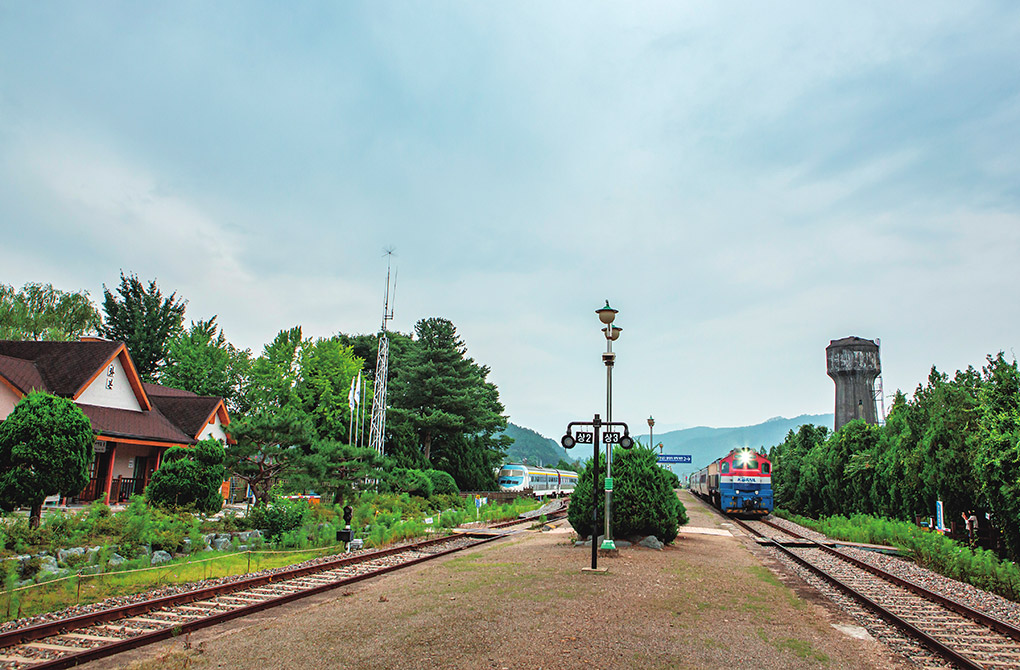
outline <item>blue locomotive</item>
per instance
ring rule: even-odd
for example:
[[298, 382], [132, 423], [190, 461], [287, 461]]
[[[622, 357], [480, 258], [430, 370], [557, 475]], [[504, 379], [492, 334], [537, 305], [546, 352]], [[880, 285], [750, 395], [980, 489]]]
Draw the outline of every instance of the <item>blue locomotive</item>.
[[691, 475], [691, 491], [727, 514], [764, 517], [774, 508], [771, 482], [772, 464], [765, 456], [749, 448], [733, 449], [728, 455], [715, 461]]

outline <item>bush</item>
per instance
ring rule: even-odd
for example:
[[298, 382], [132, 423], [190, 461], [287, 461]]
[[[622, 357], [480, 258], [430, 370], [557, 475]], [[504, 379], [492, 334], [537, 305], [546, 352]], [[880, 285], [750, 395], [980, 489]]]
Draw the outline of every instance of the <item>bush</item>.
[[[628, 450], [620, 448], [614, 449], [612, 528], [615, 537], [625, 537], [653, 535], [664, 543], [670, 543], [676, 538], [679, 526], [688, 522], [685, 509], [673, 490], [669, 472], [657, 465], [655, 453], [648, 449], [638, 447]], [[581, 475], [580, 480], [571, 497], [568, 520], [581, 537], [592, 535], [593, 526], [597, 525], [595, 536], [604, 528], [604, 499], [593, 500], [593, 468], [589, 465]], [[600, 458], [599, 479], [605, 477], [604, 458]], [[593, 524], [593, 503], [598, 517]]]
[[145, 491], [146, 498], [155, 505], [165, 508], [193, 508], [206, 513], [215, 513], [221, 509], [223, 502], [220, 490], [225, 474], [223, 463], [225, 452], [218, 440], [208, 439], [200, 442], [192, 449], [173, 447], [166, 452], [163, 464], [153, 475]]
[[247, 518], [249, 523], [254, 527], [262, 530], [268, 540], [272, 540], [301, 527], [309, 513], [309, 505], [303, 500], [278, 499], [266, 505], [258, 505], [250, 509]]
[[410, 495], [425, 498], [429, 498], [433, 493], [433, 485], [431, 480], [422, 470], [412, 469], [396, 468], [392, 471], [391, 478], [391, 485], [395, 491], [404, 492]]
[[459, 493], [459, 490], [452, 475], [442, 470], [429, 469], [424, 471], [425, 476], [432, 482], [433, 495], [455, 495]]

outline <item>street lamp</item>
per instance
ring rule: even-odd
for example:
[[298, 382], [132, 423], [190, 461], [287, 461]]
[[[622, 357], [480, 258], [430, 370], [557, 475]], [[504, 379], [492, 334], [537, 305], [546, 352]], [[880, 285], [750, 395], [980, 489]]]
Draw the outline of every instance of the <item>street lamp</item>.
[[[602, 357], [607, 371], [607, 394], [606, 398], [607, 408], [606, 413], [608, 422], [612, 422], [612, 371], [615, 359], [615, 355], [612, 350], [612, 343], [618, 339], [622, 329], [612, 324], [619, 310], [611, 308], [608, 299], [604, 307], [596, 310], [600, 320], [605, 326], [602, 331], [606, 339], [607, 349]], [[607, 550], [615, 550], [616, 548], [611, 532], [611, 505], [612, 493], [611, 486], [605, 488], [605, 536], [601, 548]], [[607, 462], [606, 467], [606, 481], [611, 483], [612, 471], [612, 445], [607, 442], [606, 447]]]
[[647, 421], [650, 433], [649, 443], [649, 447], [654, 450], [654, 446], [653, 429], [655, 423], [654, 418], [650, 415]]

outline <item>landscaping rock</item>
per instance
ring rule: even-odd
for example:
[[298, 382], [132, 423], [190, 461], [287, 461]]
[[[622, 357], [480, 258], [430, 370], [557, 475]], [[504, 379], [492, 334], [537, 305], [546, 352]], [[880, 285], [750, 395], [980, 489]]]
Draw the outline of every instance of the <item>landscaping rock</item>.
[[165, 551], [161, 550], [156, 550], [152, 555], [150, 565], [156, 565], [168, 562], [172, 560], [171, 554]]
[[113, 553], [110, 557], [107, 564], [111, 567], [116, 567], [121, 565], [127, 562], [127, 559], [117, 553]]
[[57, 561], [63, 563], [67, 561], [68, 557], [77, 556], [83, 556], [87, 550], [83, 547], [75, 547], [77, 548], [65, 549], [58, 549], [57, 554]]
[[632, 546], [632, 542], [625, 540], [615, 540], [614, 542], [617, 548], [623, 548]]
[[204, 540], [207, 547], [211, 547], [212, 542], [216, 539], [217, 533], [209, 533], [203, 535]]
[[101, 547], [97, 546], [87, 549], [86, 556], [87, 562], [91, 564], [98, 562], [100, 551], [101, 553]]
[[97, 565], [87, 565], [82, 568], [79, 572], [84, 575], [95, 574], [99, 573], [101, 570], [101, 566]]
[[231, 548], [231, 541], [228, 536], [221, 538], [216, 538], [212, 543], [212, 548], [216, 551], [225, 551]]
[[639, 542], [639, 545], [645, 547], [656, 550], [662, 550], [663, 544], [654, 536], [648, 536]]
[[56, 558], [49, 556], [40, 555], [36, 557], [39, 559], [39, 567], [38, 572], [39, 574], [48, 573], [58, 573], [59, 571]]

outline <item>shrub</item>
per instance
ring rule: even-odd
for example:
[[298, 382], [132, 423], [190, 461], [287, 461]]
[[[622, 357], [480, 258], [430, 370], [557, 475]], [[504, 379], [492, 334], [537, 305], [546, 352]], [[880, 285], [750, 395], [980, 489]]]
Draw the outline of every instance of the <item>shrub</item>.
[[300, 528], [309, 512], [309, 505], [303, 500], [278, 499], [266, 505], [258, 505], [250, 509], [247, 519], [253, 527], [261, 529], [264, 533], [267, 539], [272, 540], [290, 531]]
[[422, 470], [412, 469], [396, 468], [392, 471], [391, 480], [391, 485], [395, 491], [407, 493], [407, 494], [424, 498], [429, 498], [433, 493], [433, 485], [431, 480]]
[[162, 465], [154, 474], [145, 491], [146, 497], [155, 505], [165, 508], [194, 508], [201, 512], [212, 513], [221, 510], [223, 501], [219, 490], [225, 474], [223, 463], [225, 451], [217, 439], [205, 439], [190, 449], [174, 447], [167, 451]]
[[430, 469], [424, 471], [425, 476], [432, 482], [433, 495], [455, 495], [459, 493], [459, 490], [452, 475], [442, 470]]
[[[679, 526], [688, 522], [685, 509], [673, 490], [669, 472], [657, 465], [655, 453], [648, 449], [637, 447], [629, 450], [618, 448], [613, 451], [613, 534], [617, 537], [653, 535], [666, 544], [676, 539]], [[568, 516], [570, 523], [580, 536], [590, 536], [593, 530], [593, 503], [598, 517], [596, 535], [602, 530], [604, 499], [594, 500], [593, 468], [589, 465], [581, 475], [580, 480], [572, 495]], [[604, 478], [604, 459], [600, 458], [599, 478]]]

